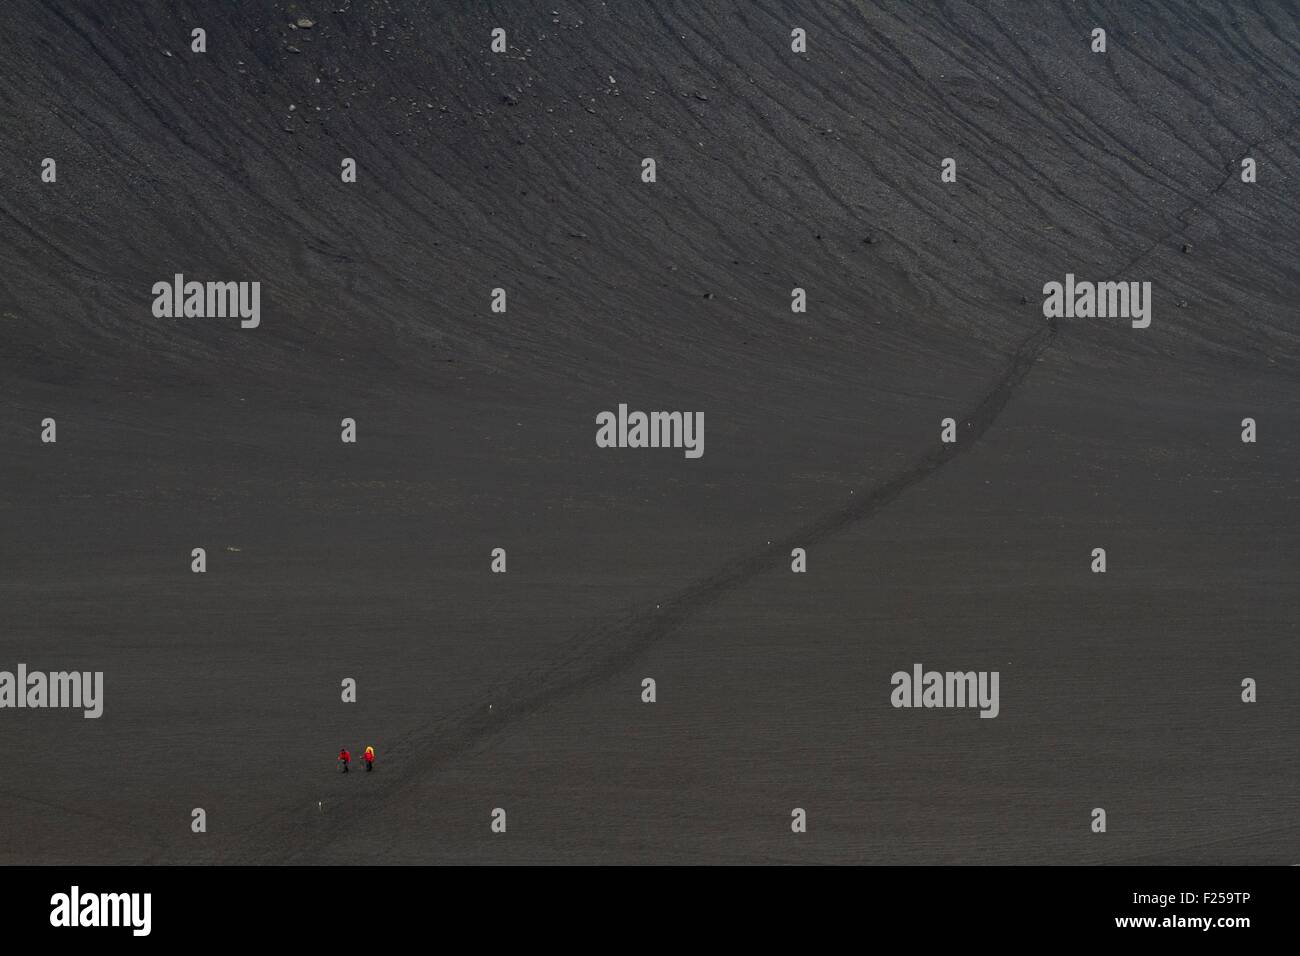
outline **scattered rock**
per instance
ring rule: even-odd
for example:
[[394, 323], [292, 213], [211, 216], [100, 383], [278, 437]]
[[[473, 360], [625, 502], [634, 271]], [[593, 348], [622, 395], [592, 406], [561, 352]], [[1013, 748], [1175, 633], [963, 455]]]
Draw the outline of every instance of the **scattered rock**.
[[1025, 294], [1020, 297], [1020, 302], [1022, 305], [1028, 303], [1028, 298]]
[[296, 22], [296, 27], [304, 29], [310, 29], [314, 27], [315, 23], [313, 20], [305, 17], [299, 17]]
[[703, 298], [708, 299], [713, 299], [715, 294], [711, 292], [707, 292], [703, 294]]
[[874, 244], [876, 240], [874, 236], [868, 236], [864, 238], [863, 242], [867, 244]]
[[1182, 251], [1185, 255], [1192, 251], [1192, 245], [1189, 243], [1184, 243], [1182, 246]]
[[286, 45], [286, 50], [291, 53], [296, 54], [300, 54], [302, 51], [298, 48], [292, 45]]

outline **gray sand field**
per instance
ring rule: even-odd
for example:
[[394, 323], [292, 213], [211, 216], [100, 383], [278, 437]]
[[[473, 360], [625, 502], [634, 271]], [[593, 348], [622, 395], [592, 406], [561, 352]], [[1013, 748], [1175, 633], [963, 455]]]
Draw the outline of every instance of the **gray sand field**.
[[[502, 3], [173, 4], [10, 0], [0, 13], [0, 668], [104, 671], [104, 711], [0, 709], [0, 863], [1300, 863], [1300, 381], [1299, 16], [1292, 2], [813, 3], [556, 0]], [[892, 707], [890, 677], [914, 665], [1001, 673], [1000, 713]], [[618, 407], [704, 411], [705, 452], [597, 448], [595, 414]], [[1066, 275], [1153, 284], [1151, 327], [1111, 318], [1043, 319], [1043, 285]], [[261, 320], [153, 317], [151, 285], [173, 277], [261, 283]], [[336, 774], [334, 753], [377, 747], [376, 774]], [[790, 573], [793, 546], [807, 548], [808, 573]], [[791, 288], [807, 289], [808, 313], [791, 313]], [[57, 159], [57, 183], [40, 182], [41, 158]], [[943, 418], [957, 419], [958, 442], [939, 443]], [[807, 55], [790, 51], [793, 27], [807, 29]], [[958, 182], [940, 183], [943, 158], [957, 158]], [[207, 573], [190, 573], [193, 547], [207, 549]], [[358, 182], [340, 182], [342, 158], [357, 159]], [[489, 311], [494, 287], [508, 290], [508, 312]], [[508, 53], [488, 49], [496, 26], [508, 30]], [[642, 158], [657, 158], [658, 182], [641, 182]], [[507, 834], [488, 829], [495, 807], [508, 810]], [[790, 832], [794, 807], [807, 809], [808, 833]], [[1257, 160], [1258, 182], [1241, 182], [1241, 158]], [[1107, 549], [1107, 573], [1089, 571], [1093, 548]], [[357, 420], [357, 443], [340, 442], [342, 418]], [[1088, 49], [1096, 26], [1108, 30], [1106, 54]], [[206, 29], [207, 53], [190, 52], [192, 28]], [[43, 418], [57, 420], [57, 443], [40, 442]], [[489, 571], [496, 547], [508, 551], [507, 574]], [[357, 703], [340, 702], [345, 677], [358, 680]], [[1094, 807], [1106, 808], [1107, 833], [1090, 832]], [[656, 679], [657, 702], [641, 703], [642, 678]], [[1242, 703], [1242, 679], [1258, 681], [1258, 702]]]

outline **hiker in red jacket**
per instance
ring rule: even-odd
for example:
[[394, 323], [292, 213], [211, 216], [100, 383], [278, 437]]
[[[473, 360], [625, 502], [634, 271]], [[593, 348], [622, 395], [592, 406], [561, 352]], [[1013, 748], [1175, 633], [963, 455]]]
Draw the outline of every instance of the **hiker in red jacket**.
[[349, 768], [350, 755], [346, 748], [341, 748], [338, 758], [338, 762], [343, 773], [347, 773]]
[[373, 746], [367, 746], [363, 754], [363, 758], [365, 762], [365, 769], [368, 773], [373, 769], [373, 765], [375, 758], [375, 752]]

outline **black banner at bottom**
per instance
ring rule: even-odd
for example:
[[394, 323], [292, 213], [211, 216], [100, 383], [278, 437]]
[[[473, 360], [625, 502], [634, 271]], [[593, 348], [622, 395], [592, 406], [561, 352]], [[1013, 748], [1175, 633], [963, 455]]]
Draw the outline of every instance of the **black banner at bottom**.
[[1139, 868], [828, 868], [828, 872], [798, 876], [716, 873], [697, 886], [698, 873], [659, 867], [648, 873], [603, 873], [597, 883], [578, 869], [563, 873], [489, 873], [486, 868], [367, 867], [343, 868], [307, 867], [10, 867], [0, 870], [6, 937], [74, 933], [81, 943], [115, 940], [195, 941], [214, 933], [246, 930], [261, 941], [283, 938], [301, 944], [315, 938], [333, 942], [380, 932], [386, 939], [438, 926], [451, 937], [488, 927], [493, 941], [612, 931], [655, 936], [681, 924], [693, 934], [725, 933], [732, 942], [750, 936], [766, 945], [785, 936], [870, 931], [873, 939], [921, 929], [927, 939], [1065, 939], [1132, 936], [1136, 942], [1178, 942], [1201, 938], [1227, 944], [1262, 933], [1271, 938], [1292, 924], [1300, 871], [1293, 868], [1163, 867]]

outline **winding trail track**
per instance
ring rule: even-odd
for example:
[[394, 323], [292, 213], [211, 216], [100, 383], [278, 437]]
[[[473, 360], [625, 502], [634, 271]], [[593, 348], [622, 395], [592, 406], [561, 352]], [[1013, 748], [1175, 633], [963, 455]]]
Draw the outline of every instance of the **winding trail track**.
[[[961, 442], [940, 444], [913, 465], [881, 485], [855, 490], [849, 503], [790, 534], [731, 561], [700, 580], [657, 603], [653, 609], [643, 608], [612, 624], [596, 626], [560, 654], [554, 663], [490, 691], [484, 698], [495, 702], [490, 710], [481, 705], [393, 742], [390, 761], [396, 766], [387, 793], [396, 794], [403, 785], [436, 772], [458, 757], [484, 745], [489, 739], [554, 702], [618, 675], [651, 645], [680, 630], [696, 614], [789, 560], [792, 547], [809, 547], [868, 518], [983, 437], [1056, 334], [1055, 324], [1047, 324], [1027, 338], [982, 400], [959, 423]], [[273, 853], [262, 859], [278, 862], [311, 861], [310, 839], [301, 832], [287, 839], [282, 832], [254, 842], [276, 847], [294, 847], [288, 854]], [[330, 816], [330, 838], [338, 838], [338, 828], [376, 810], [373, 801]], [[301, 827], [301, 810], [297, 807], [278, 822], [309, 831], [320, 827]]]

